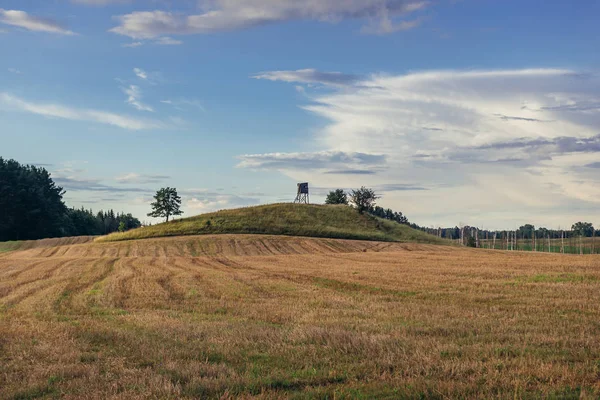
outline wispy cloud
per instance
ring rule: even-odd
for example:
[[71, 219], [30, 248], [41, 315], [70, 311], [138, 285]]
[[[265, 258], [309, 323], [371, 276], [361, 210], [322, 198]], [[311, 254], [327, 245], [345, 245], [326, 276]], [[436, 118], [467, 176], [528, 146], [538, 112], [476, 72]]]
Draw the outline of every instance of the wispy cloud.
[[203, 111], [207, 111], [203, 105], [199, 100], [193, 99], [179, 98], [181, 99], [170, 100], [172, 99], [161, 100], [160, 102], [164, 104], [170, 105], [179, 110], [185, 110], [191, 108]]
[[154, 44], [168, 46], [174, 46], [183, 44], [183, 41], [171, 38], [172, 37], [161, 37], [154, 41], [153, 42]]
[[56, 176], [53, 179], [58, 185], [68, 191], [81, 191], [98, 192], [121, 193], [152, 193], [151, 189], [132, 187], [119, 187], [103, 184], [101, 179], [96, 179], [76, 177]]
[[151, 40], [143, 41], [136, 41], [129, 43], [123, 44], [122, 47], [130, 48], [134, 48], [143, 46], [147, 44], [163, 46], [173, 46], [182, 45], [183, 41], [166, 36], [162, 37], [159, 37], [155, 39]]
[[76, 4], [92, 6], [103, 6], [117, 4], [127, 4], [132, 2], [134, 0], [71, 0], [72, 3]]
[[122, 45], [122, 47], [130, 48], [134, 48], [138, 47], [143, 46], [143, 42], [137, 41], [136, 42], [128, 43]]
[[524, 117], [508, 116], [500, 114], [493, 114], [496, 116], [505, 121], [518, 121], [539, 122], [552, 122], [550, 121], [542, 120], [540, 119], [528, 117]]
[[159, 183], [166, 180], [171, 179], [171, 177], [164, 175], [152, 175], [133, 173], [127, 173], [129, 174], [122, 175], [115, 178], [118, 183], [125, 184], [148, 184]]
[[134, 68], [133, 71], [136, 76], [141, 79], [146, 80], [148, 79], [148, 74], [143, 70], [139, 68]]
[[384, 13], [379, 21], [363, 27], [361, 30], [362, 33], [369, 34], [383, 35], [390, 34], [396, 32], [407, 31], [419, 27], [425, 20], [422, 18], [411, 20], [406, 20], [395, 22], [391, 19], [387, 13]]
[[74, 33], [57, 22], [50, 19], [42, 18], [30, 15], [27, 12], [18, 10], [6, 10], [0, 8], [0, 23], [25, 29], [30, 31], [43, 32], [66, 35], [74, 35]]
[[241, 161], [237, 166], [241, 168], [266, 169], [297, 169], [299, 168], [312, 170], [335, 167], [345, 167], [349, 169], [356, 166], [367, 166], [376, 167], [385, 164], [386, 156], [381, 154], [370, 154], [358, 152], [328, 151], [320, 151], [322, 152], [304, 153], [276, 153], [244, 155], [238, 157]]
[[15, 74], [22, 74], [22, 71], [18, 70], [20, 69], [12, 68], [8, 68], [8, 72]]
[[137, 39], [150, 39], [168, 35], [201, 34], [245, 29], [258, 26], [289, 21], [311, 20], [331, 23], [346, 19], [370, 19], [370, 27], [375, 25], [374, 21], [379, 21], [380, 27], [376, 33], [387, 33], [414, 28], [419, 25], [417, 21], [397, 21], [397, 19], [423, 9], [429, 5], [429, 1], [413, 0], [373, 0], [351, 1], [328, 0], [312, 1], [282, 0], [275, 2], [268, 0], [215, 0], [203, 4], [205, 12], [201, 14], [187, 15], [163, 11], [143, 11], [115, 17], [120, 24], [110, 31]]
[[313, 69], [299, 69], [301, 70], [289, 71], [271, 71], [263, 72], [253, 76], [251, 78], [275, 81], [317, 84], [332, 86], [346, 86], [357, 82], [360, 78], [358, 75], [346, 74], [339, 72], [324, 72]]
[[122, 89], [123, 91], [128, 97], [126, 101], [128, 104], [140, 111], [154, 112], [153, 108], [141, 102], [142, 95], [141, 90], [138, 86], [134, 85], [130, 85], [127, 87]]
[[204, 194], [200, 193], [195, 195], [187, 196], [184, 200], [185, 210], [192, 215], [194, 214], [211, 212], [229, 208], [249, 206], [252, 205], [260, 204], [260, 200], [253, 197], [245, 197], [228, 194], [218, 194], [210, 193]]
[[38, 103], [25, 100], [7, 93], [0, 92], [0, 106], [7, 108], [51, 118], [56, 118], [77, 121], [84, 121], [116, 126], [124, 129], [133, 130], [159, 129], [166, 127], [162, 122], [135, 118], [128, 116], [99, 110], [89, 109], [81, 109], [54, 103]]

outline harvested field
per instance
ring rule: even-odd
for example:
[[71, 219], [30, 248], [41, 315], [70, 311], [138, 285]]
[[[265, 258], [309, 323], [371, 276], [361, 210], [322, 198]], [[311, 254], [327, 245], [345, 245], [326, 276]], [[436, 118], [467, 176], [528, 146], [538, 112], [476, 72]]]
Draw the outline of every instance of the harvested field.
[[241, 236], [232, 235], [158, 239], [109, 243], [88, 243], [32, 248], [0, 254], [0, 398], [299, 398], [599, 398], [600, 389], [600, 257], [477, 250], [445, 246], [269, 236]]

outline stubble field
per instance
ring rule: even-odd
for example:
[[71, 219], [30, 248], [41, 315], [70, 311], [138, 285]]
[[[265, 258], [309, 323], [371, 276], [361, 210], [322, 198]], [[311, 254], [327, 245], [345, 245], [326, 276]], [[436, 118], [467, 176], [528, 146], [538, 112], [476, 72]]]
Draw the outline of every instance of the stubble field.
[[0, 398], [332, 398], [597, 398], [600, 394], [600, 256], [587, 256], [477, 250], [442, 246], [267, 236], [222, 235], [123, 242], [66, 244], [47, 242], [0, 254]]

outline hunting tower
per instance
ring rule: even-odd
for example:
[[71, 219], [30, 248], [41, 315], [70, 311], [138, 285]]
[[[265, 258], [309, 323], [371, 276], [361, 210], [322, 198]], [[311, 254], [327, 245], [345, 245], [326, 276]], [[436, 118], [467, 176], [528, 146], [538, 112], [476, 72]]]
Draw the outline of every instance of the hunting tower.
[[294, 203], [303, 204], [309, 204], [309, 188], [308, 183], [298, 183], [297, 186], [297, 196], [295, 200], [294, 199]]

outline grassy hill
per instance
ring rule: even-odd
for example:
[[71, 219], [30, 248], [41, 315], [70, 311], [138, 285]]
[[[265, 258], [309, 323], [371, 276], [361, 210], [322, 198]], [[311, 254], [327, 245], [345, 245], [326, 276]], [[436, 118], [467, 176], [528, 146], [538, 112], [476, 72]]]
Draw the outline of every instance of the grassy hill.
[[96, 239], [101, 242], [187, 235], [212, 234], [264, 234], [370, 240], [394, 242], [412, 242], [436, 244], [447, 244], [447, 241], [395, 222], [384, 220], [368, 215], [361, 215], [351, 208], [346, 206], [318, 205], [303, 205], [284, 203], [228, 210], [224, 210], [137, 229], [123, 233], [115, 233]]

